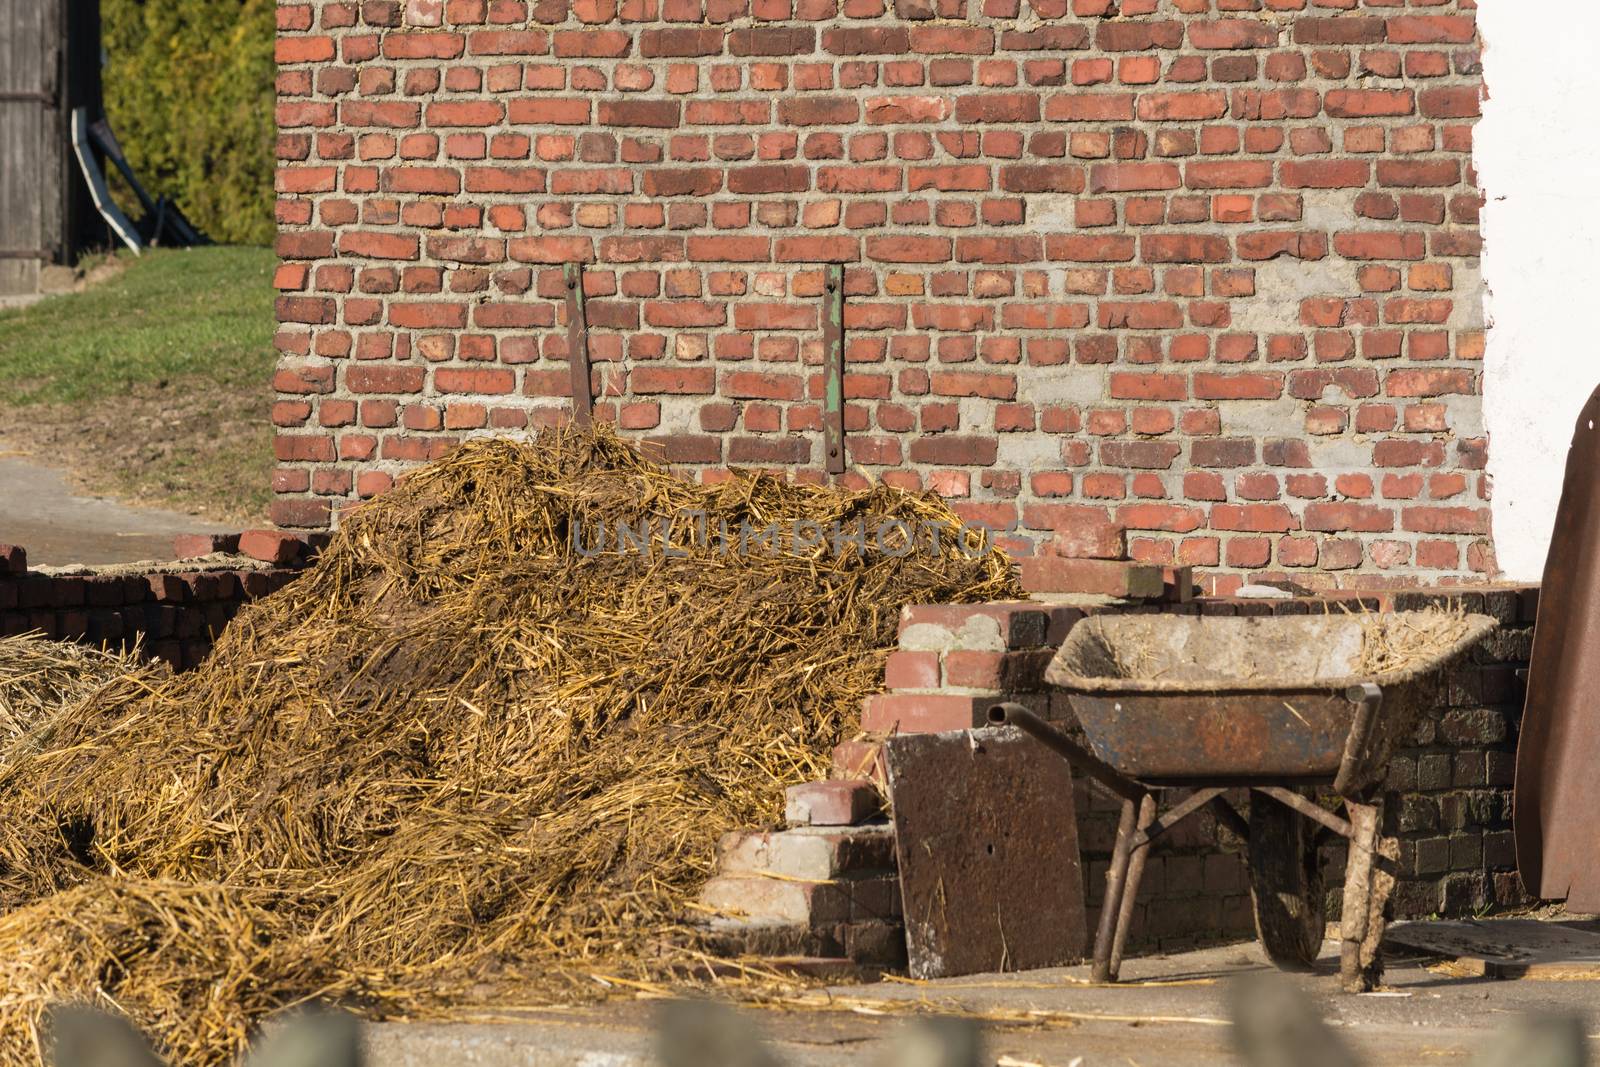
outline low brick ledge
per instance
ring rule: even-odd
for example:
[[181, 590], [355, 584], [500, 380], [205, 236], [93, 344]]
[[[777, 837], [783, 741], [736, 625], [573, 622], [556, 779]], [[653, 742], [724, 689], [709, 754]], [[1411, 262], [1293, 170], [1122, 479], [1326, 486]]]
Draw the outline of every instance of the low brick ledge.
[[17, 565], [0, 568], [0, 637], [36, 632], [48, 638], [106, 647], [129, 648], [138, 643], [145, 653], [180, 670], [192, 669], [204, 659], [217, 637], [243, 605], [280, 589], [300, 575], [305, 565], [298, 556], [295, 565], [275, 565], [245, 556], [214, 552], [200, 558], [106, 566], [27, 567], [25, 554], [19, 549], [5, 557]]

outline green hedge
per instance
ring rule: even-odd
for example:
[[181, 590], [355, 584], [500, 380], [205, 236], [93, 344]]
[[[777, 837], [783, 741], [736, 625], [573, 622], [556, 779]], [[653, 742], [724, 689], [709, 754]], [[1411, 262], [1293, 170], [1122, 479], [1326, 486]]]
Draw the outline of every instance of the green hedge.
[[102, 0], [103, 40], [108, 59], [105, 75], [105, 103], [113, 128], [142, 183], [154, 195], [167, 194], [204, 233], [222, 243], [269, 244], [273, 237], [275, 0]]

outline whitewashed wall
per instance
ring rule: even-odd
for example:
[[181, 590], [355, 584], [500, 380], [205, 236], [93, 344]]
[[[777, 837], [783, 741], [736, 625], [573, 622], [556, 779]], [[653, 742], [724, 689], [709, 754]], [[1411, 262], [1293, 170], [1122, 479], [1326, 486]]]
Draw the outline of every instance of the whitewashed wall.
[[1483, 223], [1489, 320], [1484, 387], [1496, 553], [1507, 579], [1537, 580], [1541, 575], [1574, 419], [1600, 378], [1600, 126], [1594, 104], [1600, 97], [1600, 3], [1595, 0], [1481, 0], [1478, 16], [1485, 47], [1484, 64], [1489, 96], [1475, 139], [1475, 162], [1487, 199]]

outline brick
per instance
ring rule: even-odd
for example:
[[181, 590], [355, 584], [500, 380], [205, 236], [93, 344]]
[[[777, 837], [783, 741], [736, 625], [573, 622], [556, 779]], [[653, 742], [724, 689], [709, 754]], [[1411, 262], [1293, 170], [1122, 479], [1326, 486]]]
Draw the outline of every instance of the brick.
[[1191, 162], [1184, 165], [1185, 186], [1191, 189], [1220, 189], [1263, 188], [1271, 185], [1273, 178], [1273, 163], [1262, 161]]
[[1156, 599], [1162, 596], [1164, 585], [1161, 568], [1157, 566], [1088, 559], [1070, 559], [1058, 557], [1038, 557], [1022, 561], [1022, 584], [1032, 593], [1072, 593], [1095, 594], [1128, 599]]
[[21, 546], [5, 544], [0, 544], [0, 576], [19, 576], [27, 573], [27, 561], [26, 550]]
[[996, 692], [1037, 691], [1044, 687], [1043, 673], [1054, 654], [1052, 650], [1043, 649], [1029, 652], [1006, 652], [963, 650], [951, 650], [944, 655], [945, 685], [957, 689], [975, 689]]
[[675, 100], [601, 100], [597, 110], [597, 120], [601, 125], [616, 127], [672, 128], [679, 125], [681, 118], [681, 105]]
[[304, 548], [302, 543], [294, 534], [277, 530], [254, 529], [243, 532], [239, 538], [239, 552], [260, 561], [278, 565], [288, 564], [299, 558]]
[[1078, 505], [1039, 505], [1025, 509], [1025, 522], [1030, 527], [1046, 529], [1053, 533], [1047, 547], [1050, 554], [1069, 558], [1122, 560], [1128, 556], [1125, 524], [1109, 515], [1104, 508]]
[[938, 639], [938, 650], [953, 648], [989, 650], [1015, 649], [1037, 647], [1047, 643], [1046, 637], [1048, 618], [1038, 604], [1028, 601], [965, 605], [911, 605], [902, 610], [899, 629], [902, 648], [923, 647], [908, 639], [913, 633], [934, 631], [941, 635]]
[[347, 231], [339, 236], [340, 254], [370, 258], [405, 260], [416, 260], [420, 254], [419, 239], [416, 235], [373, 232]]
[[726, 834], [719, 841], [717, 851], [717, 869], [720, 875], [777, 875], [784, 878], [819, 882], [892, 870], [895, 864], [893, 835], [887, 827], [835, 827], [805, 826], [778, 832], [743, 831]]
[[874, 733], [893, 731], [905, 732], [940, 732], [959, 729], [968, 729], [985, 724], [987, 709], [992, 700], [950, 693], [894, 693], [869, 696], [863, 707], [862, 730]]
[[1188, 31], [1188, 40], [1193, 47], [1203, 49], [1251, 49], [1276, 47], [1279, 42], [1279, 30], [1270, 23], [1253, 19], [1226, 19], [1211, 21], [1198, 21], [1190, 24]]
[[1348, 17], [1326, 18], [1298, 16], [1293, 20], [1292, 32], [1295, 43], [1303, 45], [1331, 45], [1376, 44], [1385, 41], [1386, 29], [1383, 19], [1374, 18]]
[[1335, 89], [1329, 91], [1324, 98], [1324, 105], [1328, 115], [1338, 118], [1359, 118], [1400, 116], [1412, 114], [1416, 108], [1412, 90], [1363, 90]]
[[702, 888], [699, 899], [701, 905], [714, 912], [754, 919], [807, 925], [847, 921], [850, 916], [849, 895], [840, 883], [795, 881], [759, 876], [725, 876], [713, 878]]
[[1308, 503], [1303, 516], [1303, 523], [1306, 530], [1329, 532], [1353, 532], [1376, 533], [1391, 532], [1395, 527], [1395, 517], [1393, 512], [1385, 508], [1352, 502], [1326, 503]]
[[906, 28], [891, 26], [872, 27], [860, 26], [824, 30], [822, 36], [822, 47], [824, 51], [838, 56], [885, 55], [903, 54], [910, 50], [909, 32]]
[[940, 96], [887, 96], [867, 99], [865, 105], [865, 120], [872, 124], [914, 124], [943, 122], [950, 114], [950, 103], [948, 99]]
[[1463, 44], [1472, 42], [1476, 35], [1475, 20], [1470, 16], [1448, 15], [1391, 16], [1386, 23], [1386, 39], [1391, 44]]
[[199, 557], [219, 553], [233, 553], [239, 551], [240, 534], [186, 534], [175, 537], [173, 545], [174, 558], [179, 560]]
[[1372, 174], [1371, 164], [1363, 160], [1298, 160], [1284, 162], [1280, 171], [1286, 188], [1358, 188], [1367, 184]]
[[1421, 233], [1373, 232], [1344, 232], [1333, 234], [1333, 249], [1339, 255], [1349, 259], [1419, 260], [1425, 256], [1425, 239]]
[[842, 742], [834, 747], [831, 755], [832, 777], [849, 779], [858, 778], [870, 780], [882, 787], [886, 784], [886, 772], [883, 762], [883, 745], [870, 741], [858, 740]]
[[788, 787], [785, 791], [785, 820], [791, 827], [808, 826], [856, 826], [881, 812], [882, 799], [877, 789], [869, 782], [857, 779], [832, 779]]
[[937, 689], [941, 683], [941, 660], [938, 652], [901, 650], [891, 653], [885, 668], [885, 686], [893, 690]]
[[773, 25], [730, 31], [728, 38], [728, 52], [734, 56], [781, 56], [800, 55], [813, 51], [816, 43], [816, 30], [809, 27], [789, 25]]
[[1135, 98], [1132, 93], [1066, 93], [1050, 97], [1045, 104], [1045, 119], [1054, 122], [1111, 122], [1132, 120], [1134, 116]]
[[159, 603], [183, 603], [189, 599], [189, 585], [177, 574], [152, 574], [147, 577], [147, 582], [152, 598]]
[[1146, 234], [1140, 238], [1140, 256], [1145, 262], [1158, 263], [1220, 263], [1230, 260], [1232, 251], [1227, 238], [1195, 234]]
[[1140, 120], [1177, 122], [1206, 120], [1220, 118], [1228, 112], [1228, 96], [1221, 91], [1197, 91], [1190, 92], [1150, 93], [1140, 96], [1137, 106], [1137, 114]]
[[724, 31], [717, 27], [670, 27], [643, 30], [639, 37], [640, 55], [646, 58], [700, 57], [718, 55], [722, 51], [724, 40]]
[[1461, 170], [1459, 162], [1450, 159], [1421, 161], [1384, 159], [1377, 162], [1377, 176], [1379, 184], [1386, 187], [1437, 187], [1456, 185], [1461, 179]]
[[1013, 123], [1038, 121], [1041, 113], [1040, 98], [1037, 93], [985, 93], [960, 97], [956, 103], [955, 117], [958, 123]]
[[1129, 163], [1092, 166], [1090, 173], [1090, 188], [1092, 192], [1120, 192], [1176, 189], [1182, 186], [1182, 173], [1176, 165], [1168, 163]]

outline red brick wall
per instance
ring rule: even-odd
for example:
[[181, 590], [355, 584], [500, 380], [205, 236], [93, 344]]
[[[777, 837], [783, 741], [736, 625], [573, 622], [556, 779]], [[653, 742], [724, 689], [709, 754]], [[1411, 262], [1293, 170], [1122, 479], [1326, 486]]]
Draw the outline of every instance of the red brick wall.
[[945, 493], [976, 519], [1021, 525], [1019, 540], [1055, 550], [1299, 575], [1324, 584], [1357, 575], [1423, 580], [1491, 571], [1480, 402], [1482, 335], [1477, 194], [1469, 156], [1481, 85], [1472, 0], [896, 0], [279, 0], [280, 353], [275, 520], [309, 528], [469, 433], [517, 431], [563, 418], [569, 406], [561, 265], [584, 262], [601, 414], [707, 475], [726, 464], [778, 466], [821, 479], [821, 265], [845, 263], [850, 455], [872, 477]]

